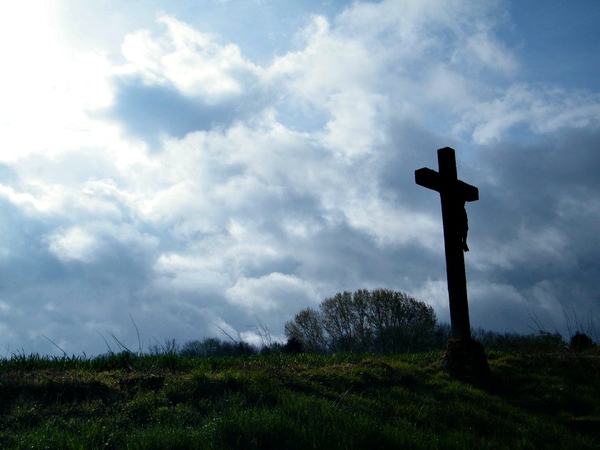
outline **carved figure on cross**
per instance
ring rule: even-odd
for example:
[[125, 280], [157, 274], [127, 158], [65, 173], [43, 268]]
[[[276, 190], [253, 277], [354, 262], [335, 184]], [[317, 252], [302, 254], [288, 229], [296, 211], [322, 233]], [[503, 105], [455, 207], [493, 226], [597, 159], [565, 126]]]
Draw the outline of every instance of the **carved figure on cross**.
[[468, 252], [469, 248], [467, 244], [468, 226], [468, 218], [466, 208], [463, 202], [463, 207], [461, 217], [460, 216], [459, 229], [462, 246], [464, 252]]

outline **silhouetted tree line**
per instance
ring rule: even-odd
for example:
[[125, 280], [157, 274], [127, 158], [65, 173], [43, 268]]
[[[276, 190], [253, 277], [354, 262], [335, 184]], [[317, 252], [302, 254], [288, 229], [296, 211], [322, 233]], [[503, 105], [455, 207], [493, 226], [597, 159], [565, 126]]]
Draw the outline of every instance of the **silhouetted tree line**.
[[[325, 352], [338, 351], [384, 353], [400, 353], [428, 351], [442, 349], [451, 337], [451, 325], [445, 322], [439, 323], [432, 307], [421, 301], [415, 299], [405, 293], [382, 289], [372, 290], [359, 290], [353, 293], [347, 292], [340, 293], [323, 301], [317, 309], [307, 308], [299, 312], [292, 321], [285, 323], [285, 331], [289, 344], [292, 340], [306, 352]], [[527, 354], [534, 352], [551, 352], [569, 348], [575, 351], [582, 351], [592, 348], [596, 345], [590, 337], [578, 331], [572, 336], [569, 343], [565, 342], [561, 334], [557, 332], [551, 333], [539, 328], [537, 333], [526, 335], [515, 333], [502, 333], [472, 328], [472, 337], [483, 345], [485, 349]]]
[[303, 353], [302, 344], [292, 339], [285, 344], [274, 342], [264, 343], [259, 348], [243, 341], [222, 340], [218, 338], [211, 337], [198, 340], [188, 341], [175, 351], [180, 355], [186, 357], [219, 357], [242, 356], [249, 356], [257, 354], [265, 355], [270, 354], [282, 354], [280, 353], [294, 354]]
[[[166, 340], [164, 345], [157, 343], [149, 348], [151, 354], [171, 353], [187, 357], [247, 356], [257, 354], [285, 353], [290, 354], [344, 352], [388, 354], [442, 350], [451, 335], [451, 327], [447, 322], [438, 323], [433, 307], [404, 293], [383, 289], [339, 293], [321, 302], [318, 309], [306, 308], [295, 315], [294, 319], [285, 324], [285, 334], [288, 341], [284, 344], [273, 340], [268, 329], [260, 323], [256, 330], [263, 346], [255, 346], [227, 335], [228, 341], [212, 337], [190, 341], [180, 346], [173, 340]], [[515, 333], [499, 333], [478, 328], [472, 330], [472, 337], [483, 345], [486, 350], [497, 350], [525, 354], [570, 349], [574, 351], [584, 351], [597, 346], [590, 337], [577, 331], [567, 344], [558, 332], [552, 333], [542, 330], [530, 335], [523, 335]]]

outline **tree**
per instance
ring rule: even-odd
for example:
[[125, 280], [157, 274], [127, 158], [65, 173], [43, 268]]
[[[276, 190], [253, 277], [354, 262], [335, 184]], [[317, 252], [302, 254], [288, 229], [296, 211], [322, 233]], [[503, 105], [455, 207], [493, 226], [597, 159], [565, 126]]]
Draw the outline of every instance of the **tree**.
[[286, 323], [285, 330], [287, 338], [294, 338], [301, 342], [305, 350], [310, 352], [327, 350], [338, 351], [367, 351], [388, 352], [419, 351], [431, 348], [435, 345], [435, 328], [437, 321], [433, 308], [423, 302], [416, 300], [405, 293], [382, 289], [378, 289], [371, 292], [367, 290], [359, 290], [353, 293], [347, 291], [326, 299], [319, 305], [319, 312], [309, 308], [297, 314], [293, 321]]
[[374, 345], [377, 350], [385, 353], [397, 351], [423, 351], [433, 346], [435, 326], [437, 322], [436, 316], [432, 307], [409, 296], [405, 293], [382, 289], [376, 289], [372, 294], [368, 303], [367, 318], [375, 338]]
[[319, 313], [311, 308], [308, 308], [301, 311], [295, 316], [293, 321], [285, 323], [285, 333], [287, 338], [294, 338], [300, 342], [304, 351], [316, 353], [323, 352], [326, 348], [326, 340], [324, 336], [323, 329]]
[[320, 305], [320, 314], [322, 326], [329, 336], [330, 346], [334, 350], [351, 351], [356, 344], [357, 338], [355, 331], [358, 323], [362, 318], [358, 316], [357, 312], [353, 304], [353, 298], [351, 292], [344, 292], [323, 301]]

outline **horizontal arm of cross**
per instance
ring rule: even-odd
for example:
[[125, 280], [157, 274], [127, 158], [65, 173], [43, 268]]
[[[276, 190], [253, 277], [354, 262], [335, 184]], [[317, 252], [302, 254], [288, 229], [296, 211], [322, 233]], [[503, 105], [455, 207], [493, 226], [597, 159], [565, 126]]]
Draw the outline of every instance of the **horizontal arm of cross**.
[[415, 171], [415, 180], [416, 184], [420, 185], [429, 189], [441, 192], [441, 178], [438, 172], [428, 168], [422, 168]]
[[468, 184], [460, 180], [452, 180], [452, 186], [445, 185], [444, 181], [439, 173], [429, 168], [422, 168], [415, 171], [415, 182], [419, 185], [436, 191], [440, 193], [444, 190], [451, 189], [455, 189], [463, 200], [467, 202], [475, 201], [479, 199], [479, 195], [478, 188]]

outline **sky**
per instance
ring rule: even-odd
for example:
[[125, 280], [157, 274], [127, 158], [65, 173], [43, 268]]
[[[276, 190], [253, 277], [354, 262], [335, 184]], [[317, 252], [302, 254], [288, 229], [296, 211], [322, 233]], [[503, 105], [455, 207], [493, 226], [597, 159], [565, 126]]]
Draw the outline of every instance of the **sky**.
[[273, 339], [285, 340], [284, 326], [296, 313], [342, 291], [382, 288], [402, 291], [433, 306], [440, 321], [449, 321], [443, 238], [439, 194], [414, 184], [414, 170], [425, 166], [437, 170], [437, 149], [448, 146], [456, 150], [459, 178], [479, 188], [480, 201], [468, 203], [470, 252], [465, 255], [472, 326], [500, 332], [575, 331], [577, 325], [600, 332], [600, 72], [600, 3], [594, 0], [558, 1], [383, 0], [374, 2], [322, 0], [52, 0], [20, 1], [0, 5], [0, 356], [21, 353], [95, 355], [118, 349], [115, 338], [133, 350], [172, 338], [181, 344], [198, 338], [230, 336], [259, 344], [258, 330], [268, 329]]

